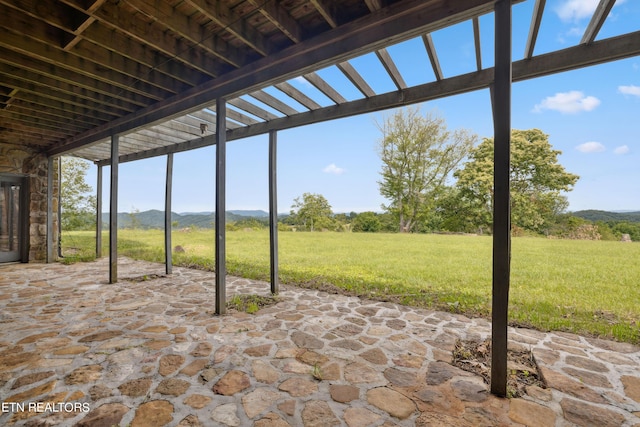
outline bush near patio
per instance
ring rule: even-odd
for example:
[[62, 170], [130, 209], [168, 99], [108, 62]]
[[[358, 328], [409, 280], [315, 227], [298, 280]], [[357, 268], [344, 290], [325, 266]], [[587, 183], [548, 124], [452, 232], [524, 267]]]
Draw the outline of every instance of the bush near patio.
[[[489, 317], [491, 304], [491, 238], [487, 236], [421, 234], [358, 233], [323, 232], [319, 233], [279, 233], [279, 274], [282, 282], [317, 288], [410, 305], [461, 313], [471, 316]], [[636, 286], [640, 273], [640, 245], [608, 241], [557, 240], [531, 237], [513, 238], [512, 275], [509, 318], [512, 324], [532, 327], [542, 330], [558, 330], [640, 344], [640, 287]], [[248, 278], [269, 280], [269, 236], [266, 230], [227, 231], [227, 269], [229, 274]], [[172, 237], [174, 246], [181, 245], [186, 252], [173, 254], [174, 265], [214, 270], [214, 230], [174, 230]], [[119, 255], [164, 263], [162, 230], [120, 230], [119, 235]], [[91, 254], [94, 249], [94, 235], [90, 232], [63, 232], [64, 251], [74, 248], [76, 255]], [[103, 254], [107, 253], [105, 236]]]

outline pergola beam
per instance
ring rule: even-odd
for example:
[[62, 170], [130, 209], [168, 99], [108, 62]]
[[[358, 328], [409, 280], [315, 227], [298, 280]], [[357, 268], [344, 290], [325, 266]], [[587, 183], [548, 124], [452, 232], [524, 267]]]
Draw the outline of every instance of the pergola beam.
[[587, 44], [592, 43], [595, 39], [603, 24], [615, 3], [615, 0], [600, 0], [598, 5], [591, 20], [588, 25], [582, 38], [580, 44]]
[[530, 59], [533, 55], [534, 50], [545, 6], [546, 0], [536, 0], [534, 6], [530, 28], [525, 48], [524, 59]]
[[210, 81], [127, 116], [83, 133], [50, 150], [48, 154], [53, 155], [74, 150], [115, 133], [123, 134], [140, 127], [155, 124], [203, 107], [219, 97], [232, 98], [312, 71], [375, 50], [383, 48], [391, 43], [399, 42], [450, 25], [467, 20], [492, 10], [494, 0], [470, 0], [451, 2], [440, 0], [406, 0], [389, 6], [382, 10], [370, 14], [354, 22], [348, 23], [321, 34], [307, 41], [291, 46], [268, 57], [256, 60], [246, 67], [228, 72]]
[[[417, 103], [488, 88], [493, 81], [494, 67], [413, 87], [400, 91], [387, 93], [303, 113], [291, 117], [275, 118], [265, 122], [232, 130], [227, 133], [227, 141], [235, 140], [266, 133], [274, 129], [282, 130], [324, 121], [342, 118]], [[589, 45], [579, 45], [559, 51], [521, 60], [513, 63], [512, 74], [513, 82], [517, 82], [634, 56], [640, 55], [640, 31], [629, 34], [595, 42]], [[216, 139], [212, 136], [207, 136], [160, 149], [154, 149], [122, 156], [119, 162], [127, 162], [166, 154], [170, 152], [179, 152], [214, 145]], [[98, 162], [108, 165], [109, 159]]]
[[426, 34], [422, 36], [424, 45], [434, 72], [435, 77], [437, 81], [443, 80], [444, 77], [442, 71], [437, 55], [436, 51], [431, 34]]

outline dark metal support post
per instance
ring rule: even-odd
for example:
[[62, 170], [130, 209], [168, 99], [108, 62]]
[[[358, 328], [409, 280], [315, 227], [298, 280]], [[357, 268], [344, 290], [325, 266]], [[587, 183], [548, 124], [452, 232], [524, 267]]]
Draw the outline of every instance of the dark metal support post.
[[117, 283], [117, 234], [118, 222], [117, 218], [118, 212], [118, 164], [119, 158], [118, 154], [119, 136], [114, 134], [111, 139], [110, 194], [110, 212], [109, 235], [109, 283]]
[[270, 272], [271, 294], [277, 294], [279, 290], [278, 273], [278, 226], [277, 203], [277, 131], [272, 129], [269, 133], [269, 209], [270, 245]]
[[509, 187], [511, 120], [511, 87], [512, 77], [511, 54], [511, 0], [497, 0], [495, 7], [495, 78], [492, 95], [494, 130], [494, 189], [493, 212], [493, 273], [492, 296], [492, 349], [491, 372], [491, 393], [504, 397], [507, 392], [507, 346], [508, 304], [510, 281], [510, 263], [511, 251], [510, 228], [510, 198]]
[[96, 202], [96, 258], [102, 258], [102, 230], [103, 226], [102, 219], [102, 194], [103, 176], [102, 174], [103, 170], [101, 165], [97, 165], [97, 179]]
[[52, 156], [48, 156], [47, 173], [47, 212], [46, 235], [47, 252], [46, 253], [46, 263], [52, 263], [55, 257], [54, 252], [54, 246], [53, 237], [54, 233], [53, 224], [53, 191], [54, 159]]
[[215, 249], [215, 314], [222, 315], [226, 313], [226, 222], [225, 216], [226, 210], [226, 119], [226, 104], [224, 99], [218, 98], [216, 101], [216, 192], [215, 225], [216, 240]]
[[171, 234], [172, 228], [171, 224], [172, 198], [172, 182], [173, 160], [173, 153], [169, 153], [167, 156], [166, 177], [165, 202], [165, 240], [166, 268], [166, 274], [172, 274], [172, 245]]

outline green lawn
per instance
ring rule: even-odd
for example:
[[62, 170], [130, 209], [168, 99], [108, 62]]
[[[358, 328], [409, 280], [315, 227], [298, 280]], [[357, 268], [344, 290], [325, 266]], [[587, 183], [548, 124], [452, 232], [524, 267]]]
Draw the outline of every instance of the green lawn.
[[[475, 315], [489, 316], [491, 304], [491, 238], [482, 236], [398, 234], [337, 233], [329, 232], [304, 233], [282, 232], [279, 236], [280, 277], [282, 282], [322, 288], [337, 287], [349, 293], [380, 299], [387, 299], [410, 305], [435, 308]], [[510, 320], [514, 324], [531, 326], [543, 330], [560, 330], [611, 338], [632, 343], [640, 343], [640, 263], [640, 245], [616, 242], [555, 240], [522, 237], [512, 239], [512, 278], [510, 296]], [[267, 279], [269, 275], [268, 231], [227, 231], [227, 268], [229, 274], [258, 279]], [[174, 254], [174, 264], [213, 269], [213, 230], [173, 231], [173, 246], [181, 245], [187, 252]], [[119, 230], [119, 254], [163, 263], [163, 231]], [[95, 241], [91, 232], [63, 233], [63, 243], [66, 253], [90, 253]], [[105, 253], [108, 240], [105, 233]]]

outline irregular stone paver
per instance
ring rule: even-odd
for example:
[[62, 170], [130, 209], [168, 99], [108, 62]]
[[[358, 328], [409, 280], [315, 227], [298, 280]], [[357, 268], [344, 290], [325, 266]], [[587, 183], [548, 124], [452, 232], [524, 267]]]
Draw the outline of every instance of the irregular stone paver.
[[123, 417], [129, 410], [128, 406], [118, 403], [108, 403], [100, 406], [88, 413], [76, 426], [79, 427], [110, 427], [119, 425]]
[[144, 403], [139, 406], [131, 423], [131, 427], [163, 426], [169, 424], [173, 419], [174, 406], [170, 402], [163, 400], [157, 400]]
[[385, 387], [380, 387], [367, 391], [367, 401], [371, 404], [397, 418], [402, 419], [408, 418], [416, 409], [416, 406], [413, 401], [396, 391]]
[[554, 427], [556, 424], [556, 415], [553, 410], [539, 404], [522, 399], [513, 399], [510, 403], [509, 418], [515, 422], [523, 424], [532, 427]]
[[236, 370], [232, 370], [225, 374], [216, 384], [213, 388], [213, 391], [218, 394], [229, 396], [237, 393], [249, 387], [250, 385], [250, 381], [249, 377], [246, 373]]
[[[509, 328], [509, 347], [531, 349], [551, 388], [527, 387], [527, 397], [511, 400], [492, 397], [479, 377], [449, 365], [457, 339], [484, 340], [491, 334], [489, 321], [456, 315], [281, 285], [278, 304], [260, 309], [256, 315], [232, 312], [225, 316], [215, 317], [211, 303], [215, 298], [215, 275], [209, 272], [174, 267], [174, 274], [165, 278], [162, 265], [119, 258], [120, 282], [108, 285], [108, 260], [66, 266], [61, 264], [0, 265], [0, 394], [2, 402], [47, 402], [87, 404], [89, 408], [62, 413], [11, 410], [0, 413], [0, 425], [25, 426], [173, 425], [183, 427], [222, 425], [268, 427], [345, 425], [351, 427], [372, 425], [376, 427], [510, 425], [611, 425], [640, 426], [640, 347], [558, 332], [549, 333], [517, 328]], [[228, 276], [227, 295], [242, 294], [269, 295], [269, 284]], [[146, 275], [152, 279], [144, 281], [126, 280]]]

